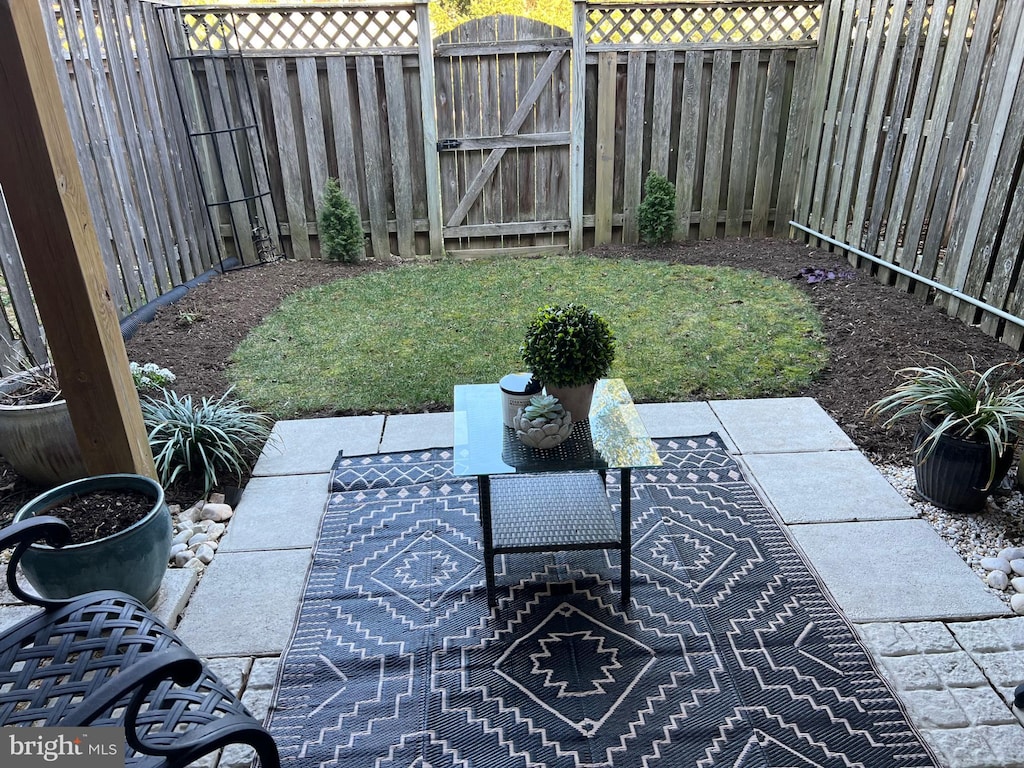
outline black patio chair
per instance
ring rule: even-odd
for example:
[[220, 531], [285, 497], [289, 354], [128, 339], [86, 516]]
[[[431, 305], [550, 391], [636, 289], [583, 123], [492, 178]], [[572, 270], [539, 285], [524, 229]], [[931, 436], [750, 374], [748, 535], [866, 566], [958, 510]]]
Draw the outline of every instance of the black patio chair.
[[56, 547], [69, 541], [68, 527], [57, 518], [41, 516], [0, 529], [0, 550], [15, 547], [7, 568], [7, 583], [15, 597], [42, 610], [0, 633], [0, 726], [115, 726], [124, 730], [126, 765], [141, 768], [180, 768], [229, 744], [251, 745], [263, 768], [280, 768], [277, 746], [267, 730], [247, 711], [240, 701], [179, 638], [140, 601], [123, 593], [111, 591], [94, 592], [64, 600], [48, 600], [27, 593], [15, 579], [19, 560], [30, 544], [44, 539]]

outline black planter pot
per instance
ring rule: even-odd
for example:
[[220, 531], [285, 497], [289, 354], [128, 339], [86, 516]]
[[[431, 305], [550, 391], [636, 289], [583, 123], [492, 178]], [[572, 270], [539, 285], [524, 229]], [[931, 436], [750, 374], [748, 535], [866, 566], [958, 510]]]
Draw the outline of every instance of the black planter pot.
[[[991, 490], [999, 485], [1011, 466], [1014, 452], [1012, 445], [998, 458], [993, 481], [989, 483], [991, 468], [991, 455], [988, 443], [961, 439], [944, 434], [938, 438], [931, 452], [924, 461], [915, 461], [915, 475], [918, 493], [933, 505], [949, 511], [961, 513], [974, 513], [983, 509]], [[914, 451], [930, 436], [936, 425], [926, 420], [921, 425], [914, 439]]]

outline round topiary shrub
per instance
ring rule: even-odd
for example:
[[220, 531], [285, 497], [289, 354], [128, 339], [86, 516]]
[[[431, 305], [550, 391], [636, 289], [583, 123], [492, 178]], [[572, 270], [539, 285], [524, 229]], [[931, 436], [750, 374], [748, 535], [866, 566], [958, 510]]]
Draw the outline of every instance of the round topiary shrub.
[[537, 379], [546, 385], [558, 387], [575, 387], [593, 383], [607, 375], [615, 356], [615, 337], [604, 319], [584, 305], [571, 303], [561, 306], [550, 306], [540, 309], [531, 320], [520, 352], [527, 367]]

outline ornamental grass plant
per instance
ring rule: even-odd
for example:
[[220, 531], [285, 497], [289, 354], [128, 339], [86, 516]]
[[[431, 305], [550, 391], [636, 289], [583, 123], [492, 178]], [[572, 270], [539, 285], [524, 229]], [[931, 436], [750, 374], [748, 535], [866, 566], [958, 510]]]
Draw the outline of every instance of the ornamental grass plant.
[[204, 398], [196, 405], [190, 395], [181, 396], [165, 388], [160, 397], [144, 397], [141, 402], [143, 416], [160, 481], [166, 488], [180, 478], [201, 478], [206, 493], [218, 485], [225, 474], [239, 480], [255, 460], [270, 436], [273, 422], [266, 414], [254, 411], [241, 401], [230, 399], [231, 390], [216, 398]]
[[938, 356], [934, 365], [908, 367], [896, 372], [903, 380], [893, 391], [869, 407], [868, 413], [876, 417], [888, 414], [882, 425], [889, 428], [902, 418], [915, 417], [928, 422], [935, 427], [917, 449], [917, 461], [922, 462], [932, 454], [940, 438], [945, 435], [963, 440], [987, 443], [989, 447], [992, 473], [996, 472], [997, 459], [1015, 445], [1024, 432], [1024, 381], [1021, 361], [1008, 361], [993, 365], [983, 371], [976, 370], [973, 357], [968, 368], [961, 368]]

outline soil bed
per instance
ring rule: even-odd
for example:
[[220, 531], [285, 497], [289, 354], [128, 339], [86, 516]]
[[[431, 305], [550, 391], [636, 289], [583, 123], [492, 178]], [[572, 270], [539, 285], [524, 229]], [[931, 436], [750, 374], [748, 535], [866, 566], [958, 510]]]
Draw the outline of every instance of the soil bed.
[[[879, 282], [865, 269], [854, 270], [838, 254], [788, 241], [731, 239], [653, 247], [612, 246], [594, 249], [591, 254], [599, 257], [653, 259], [684, 264], [718, 265], [757, 270], [794, 283], [805, 291], [821, 315], [831, 362], [814, 383], [795, 394], [815, 398], [864, 452], [877, 463], [909, 464], [913, 425], [902, 425], [888, 432], [865, 416], [865, 409], [893, 386], [898, 368], [929, 363], [926, 352], [963, 366], [973, 356], [977, 367], [1017, 358], [1015, 351], [972, 327], [948, 317], [937, 307]], [[287, 295], [303, 288], [392, 266], [380, 263], [347, 265], [319, 262], [281, 262], [232, 272], [192, 289], [182, 301], [164, 308], [127, 343], [129, 358], [139, 363], [154, 362], [176, 373], [175, 391], [198, 398], [220, 396], [229, 385], [225, 373], [232, 350]], [[26, 484], [0, 460], [0, 524], [40, 490]], [[168, 502], [189, 506], [203, 495], [195, 484], [166, 489]], [[837, 277], [809, 284], [800, 271], [808, 269], [835, 270]], [[342, 411], [308, 413], [312, 416], [351, 415]]]
[[145, 494], [133, 491], [117, 491], [102, 490], [74, 496], [53, 505], [40, 514], [54, 515], [66, 523], [71, 530], [70, 544], [79, 544], [104, 538], [127, 528], [141, 520], [153, 507], [153, 499]]

